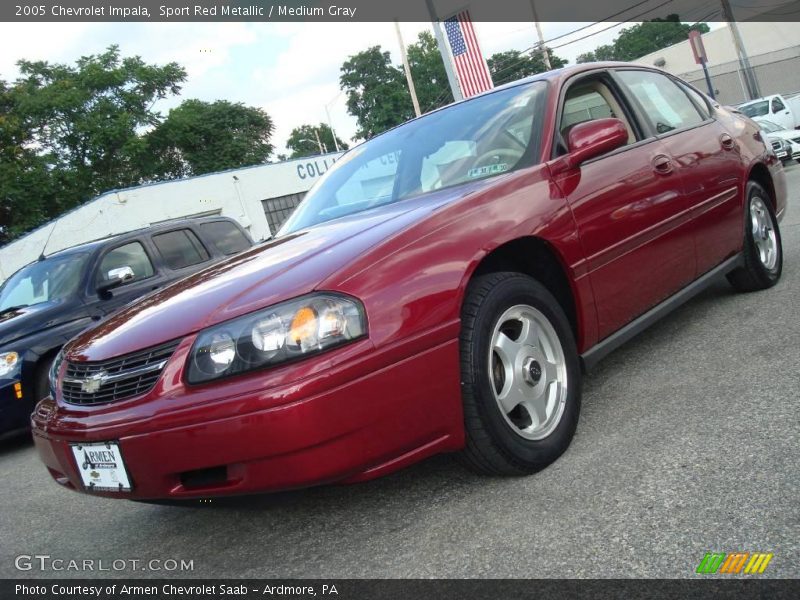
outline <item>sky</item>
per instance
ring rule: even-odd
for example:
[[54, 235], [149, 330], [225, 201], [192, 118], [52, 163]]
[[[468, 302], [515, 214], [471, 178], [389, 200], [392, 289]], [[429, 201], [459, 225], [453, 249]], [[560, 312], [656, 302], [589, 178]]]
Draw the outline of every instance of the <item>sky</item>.
[[[18, 74], [16, 62], [20, 59], [70, 63], [82, 56], [99, 53], [112, 44], [119, 44], [122, 55], [139, 55], [148, 63], [163, 64], [175, 60], [187, 70], [187, 78], [180, 96], [158, 102], [155, 108], [164, 114], [185, 99], [195, 98], [209, 102], [220, 99], [263, 108], [271, 117], [276, 127], [272, 139], [278, 153], [285, 151], [285, 143], [292, 129], [300, 125], [327, 122], [326, 106], [330, 113], [332, 125], [341, 139], [351, 141], [356, 129], [355, 119], [348, 114], [338, 81], [341, 64], [350, 56], [373, 45], [379, 45], [390, 51], [395, 64], [402, 63], [394, 23], [172, 23], [0, 23], [0, 80], [13, 81]], [[505, 50], [530, 48], [537, 40], [533, 23], [482, 23], [474, 24], [484, 56]], [[625, 25], [605, 22], [552, 42], [555, 53], [573, 63], [578, 55], [613, 40]], [[544, 38], [549, 40], [589, 24], [583, 23], [542, 23]], [[400, 23], [405, 45], [412, 44], [423, 29], [432, 31], [430, 23]]]

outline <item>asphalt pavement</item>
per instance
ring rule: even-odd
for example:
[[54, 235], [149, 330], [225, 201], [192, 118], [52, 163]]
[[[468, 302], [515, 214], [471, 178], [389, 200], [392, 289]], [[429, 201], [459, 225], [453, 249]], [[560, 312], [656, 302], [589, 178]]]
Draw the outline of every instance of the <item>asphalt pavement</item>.
[[[0, 443], [0, 577], [275, 577], [414, 577], [692, 577], [705, 552], [763, 551], [775, 553], [763, 577], [800, 577], [800, 496], [799, 483], [800, 365], [797, 348], [800, 337], [800, 165], [787, 168], [790, 193], [789, 210], [782, 224], [785, 263], [782, 281], [769, 291], [739, 296], [722, 281], [605, 359], [585, 381], [581, 420], [572, 446], [558, 462], [538, 475], [515, 479], [483, 478], [466, 471], [448, 456], [440, 456], [387, 478], [352, 486], [335, 486], [186, 507], [157, 506], [91, 497], [66, 491], [53, 483], [28, 440]], [[15, 568], [19, 555], [49, 555], [50, 559], [128, 561], [123, 569], [91, 573]], [[193, 560], [193, 570], [184, 573], [140, 570], [150, 560]]]

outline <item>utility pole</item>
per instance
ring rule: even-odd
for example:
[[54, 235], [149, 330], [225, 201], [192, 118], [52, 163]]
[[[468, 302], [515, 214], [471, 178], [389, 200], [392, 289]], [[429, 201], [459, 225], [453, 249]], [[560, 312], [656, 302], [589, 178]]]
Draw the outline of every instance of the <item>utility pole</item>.
[[545, 66], [548, 71], [552, 69], [549, 53], [546, 47], [541, 26], [539, 21], [535, 4], [535, 0], [530, 0], [530, 3], [533, 15], [534, 22], [538, 37], [540, 50], [542, 54]]
[[418, 118], [421, 114], [420, 108], [407, 56], [398, 20], [396, 18], [394, 22], [401, 53], [404, 70], [415, 113]]
[[740, 68], [744, 75], [744, 79], [749, 97], [748, 99], [752, 100], [761, 96], [757, 79], [751, 65], [742, 40], [729, 0], [721, 0], [724, 17], [728, 23], [729, 28], [737, 52]]
[[331, 131], [333, 139], [336, 152], [340, 152], [340, 149], [335, 131], [333, 127], [329, 110], [327, 103], [325, 106], [325, 110], [328, 122], [329, 127]]
[[326, 149], [323, 145], [320, 138], [319, 133], [317, 128], [315, 126], [314, 130], [316, 141], [318, 145], [320, 153], [320, 155], [325, 154], [327, 150]]
[[443, 33], [441, 29], [441, 25], [432, 0], [426, 0], [426, 4], [430, 15], [438, 47], [442, 58], [454, 101], [459, 101], [464, 98], [454, 71], [449, 46], [446, 41]]

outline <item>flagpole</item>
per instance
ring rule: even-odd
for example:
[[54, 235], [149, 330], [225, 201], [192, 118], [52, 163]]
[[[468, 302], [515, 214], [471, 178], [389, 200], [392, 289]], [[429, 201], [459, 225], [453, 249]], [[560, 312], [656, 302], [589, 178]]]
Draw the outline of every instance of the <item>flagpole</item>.
[[441, 28], [441, 24], [438, 17], [432, 0], [426, 0], [427, 5], [438, 46], [444, 65], [446, 73], [453, 97], [455, 101], [459, 101], [464, 98], [457, 80], [453, 67], [452, 59], [449, 48], [444, 38]]
[[416, 116], [419, 117], [421, 114], [420, 108], [407, 56], [405, 44], [404, 44], [398, 20], [394, 19], [396, 31], [406, 78], [408, 86]]

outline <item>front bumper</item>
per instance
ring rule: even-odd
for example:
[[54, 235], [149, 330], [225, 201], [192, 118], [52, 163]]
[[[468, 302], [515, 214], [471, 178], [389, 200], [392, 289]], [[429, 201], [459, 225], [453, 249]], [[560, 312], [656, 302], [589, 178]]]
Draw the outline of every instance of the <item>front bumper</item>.
[[[81, 418], [67, 417], [62, 406], [49, 398], [39, 404], [32, 418], [34, 439], [38, 453], [56, 481], [68, 488], [85, 492], [69, 445], [76, 443], [118, 441], [132, 485], [131, 492], [91, 492], [100, 495], [133, 499], [191, 498], [282, 490], [338, 481], [356, 481], [379, 476], [438, 452], [460, 449], [463, 445], [457, 339], [408, 355], [386, 366], [320, 390], [320, 376], [267, 391], [255, 391], [220, 399], [228, 408], [224, 415], [215, 409], [190, 411], [190, 417], [183, 416], [184, 411], [160, 412], [150, 418], [140, 418], [154, 410], [145, 396], [138, 411], [121, 407], [117, 416], [114, 411], [93, 419], [90, 413]], [[324, 379], [337, 380], [329, 373]]]
[[0, 383], [0, 436], [12, 435], [17, 432], [25, 430], [30, 426], [30, 417], [33, 410], [33, 402], [28, 398], [24, 394], [22, 400], [17, 398], [14, 385], [18, 380], [2, 380]]

